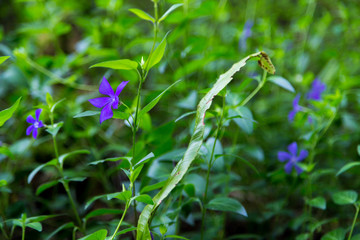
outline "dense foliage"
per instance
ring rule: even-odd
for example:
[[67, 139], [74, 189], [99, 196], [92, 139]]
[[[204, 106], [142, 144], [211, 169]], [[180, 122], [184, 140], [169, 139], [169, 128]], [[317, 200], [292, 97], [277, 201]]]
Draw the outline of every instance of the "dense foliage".
[[75, 239], [90, 240], [135, 239], [139, 240], [164, 239], [318, 239], [326, 240], [360, 239], [358, 190], [360, 185], [360, 128], [358, 123], [360, 119], [360, 44], [360, 6], [357, 0], [334, 1], [326, 0], [132, 0], [10, 0], [0, 2], [0, 239]]

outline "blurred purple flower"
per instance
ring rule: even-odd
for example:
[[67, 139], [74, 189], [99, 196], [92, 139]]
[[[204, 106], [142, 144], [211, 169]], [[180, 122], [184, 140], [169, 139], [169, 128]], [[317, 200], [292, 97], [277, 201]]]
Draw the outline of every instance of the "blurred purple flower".
[[312, 83], [312, 88], [310, 90], [307, 95], [307, 99], [311, 100], [315, 100], [317, 101], [321, 100], [321, 95], [324, 90], [325, 92], [326, 87], [327, 86], [318, 79], [320, 78], [315, 78], [315, 79]]
[[239, 47], [240, 49], [245, 51], [247, 47], [247, 43], [246, 43], [248, 38], [252, 36], [252, 30], [251, 30], [254, 24], [255, 23], [251, 20], [247, 20], [244, 26], [244, 28], [242, 34], [239, 40]]
[[300, 95], [299, 93], [294, 99], [293, 102], [293, 111], [292, 109], [288, 115], [288, 118], [291, 123], [294, 120], [296, 113], [302, 110], [302, 107], [299, 105]]
[[94, 106], [98, 108], [102, 108], [102, 110], [100, 116], [100, 124], [105, 121], [105, 120], [110, 119], [113, 117], [113, 113], [112, 109], [117, 109], [119, 105], [119, 95], [123, 89], [129, 81], [125, 81], [121, 82], [117, 88], [115, 94], [111, 86], [105, 77], [103, 77], [103, 79], [100, 85], [99, 90], [100, 94], [108, 95], [108, 97], [102, 97], [88, 100]]
[[150, 230], [151, 240], [154, 240], [154, 237], [151, 231]]
[[27, 129], [26, 131], [26, 135], [30, 135], [32, 131], [32, 135], [35, 140], [36, 139], [38, 134], [38, 128], [40, 128], [44, 126], [43, 122], [40, 120], [39, 119], [40, 115], [42, 111], [42, 109], [38, 109], [35, 111], [35, 115], [36, 119], [34, 119], [34, 117], [30, 115], [27, 117], [26, 121], [31, 124]]
[[308, 155], [308, 151], [306, 150], [301, 150], [299, 156], [297, 156], [298, 149], [297, 144], [295, 141], [288, 146], [288, 151], [290, 152], [279, 151], [278, 154], [278, 160], [281, 162], [287, 161], [287, 162], [284, 168], [286, 173], [289, 175], [294, 167], [298, 175], [299, 174], [303, 171], [297, 164], [299, 162], [303, 161]]

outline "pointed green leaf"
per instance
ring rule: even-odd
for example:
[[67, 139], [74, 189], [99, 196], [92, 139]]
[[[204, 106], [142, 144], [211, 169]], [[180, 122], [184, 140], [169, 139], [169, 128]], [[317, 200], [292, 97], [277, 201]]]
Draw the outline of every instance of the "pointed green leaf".
[[360, 162], [353, 162], [349, 163], [344, 166], [340, 169], [336, 175], [337, 176], [338, 176], [344, 172], [345, 172], [350, 169], [356, 166], [359, 166], [360, 164]]
[[191, 164], [197, 155], [203, 142], [203, 139], [205, 128], [204, 120], [206, 112], [211, 106], [213, 98], [233, 80], [233, 75], [237, 72], [244, 66], [245, 66], [248, 60], [254, 58], [259, 58], [262, 52], [258, 52], [250, 55], [233, 65], [228, 71], [221, 75], [214, 85], [201, 100], [197, 108], [195, 128], [188, 147], [182, 159], [177, 164], [164, 186], [160, 191], [153, 199], [154, 205], [147, 205], [143, 210], [138, 220], [137, 233], [137, 240], [148, 240], [150, 236], [148, 222], [154, 211], [160, 204], [170, 193], [187, 172]]
[[237, 213], [246, 217], [247, 217], [247, 213], [245, 209], [242, 205], [241, 203], [234, 199], [225, 197], [217, 197], [219, 198], [212, 199], [205, 207], [208, 209], [220, 211], [228, 211]]
[[354, 204], [357, 200], [358, 196], [357, 192], [356, 192], [352, 190], [347, 190], [349, 191], [341, 191], [336, 193], [332, 195], [333, 200], [336, 204], [341, 205]]
[[99, 230], [91, 234], [79, 239], [80, 240], [105, 240], [107, 236], [107, 231], [106, 229], [102, 229], [100, 230]]
[[154, 153], [151, 152], [134, 165], [134, 169], [135, 169], [140, 166], [144, 164], [149, 161], [149, 160], [155, 156]]
[[27, 227], [37, 230], [39, 232], [43, 231], [42, 230], [42, 224], [39, 222], [34, 222], [30, 223], [27, 223], [26, 226]]
[[160, 43], [151, 55], [150, 57], [145, 64], [146, 68], [145, 70], [148, 71], [155, 65], [160, 62], [165, 52], [166, 44], [167, 46], [166, 39], [166, 38], [169, 32], [164, 36], [164, 37]]
[[28, 183], [30, 183], [34, 177], [43, 167], [48, 166], [56, 166], [58, 162], [57, 159], [54, 159], [44, 164], [42, 164], [36, 168], [29, 174], [28, 179]]
[[167, 235], [163, 238], [165, 239], [169, 239], [167, 238], [174, 239], [179, 239], [188, 240], [190, 239], [181, 236], [175, 235]]
[[3, 125], [7, 120], [11, 118], [14, 112], [15, 112], [18, 107], [22, 97], [19, 97], [17, 100], [11, 107], [4, 110], [0, 111], [0, 127], [3, 126]]
[[74, 151], [69, 153], [63, 154], [59, 157], [59, 162], [62, 167], [64, 162], [68, 157], [75, 155], [82, 154], [89, 154], [91, 153], [87, 150], [76, 150]]
[[100, 115], [100, 111], [84, 111], [86, 112], [82, 112], [77, 114], [72, 118], [78, 118], [92, 116], [96, 115]]
[[266, 79], [271, 82], [272, 82], [277, 85], [291, 92], [295, 92], [295, 90], [294, 88], [289, 81], [284, 78], [280, 76], [271, 76]]
[[117, 157], [115, 158], [109, 158], [101, 160], [94, 161], [89, 163], [89, 165], [95, 165], [106, 162], [110, 161], [111, 162], [115, 162], [121, 160], [125, 160], [129, 162], [129, 164], [132, 158], [130, 157]]
[[140, 18], [144, 20], [150, 21], [154, 23], [155, 21], [155, 19], [149, 14], [139, 9], [133, 8], [128, 10], [130, 11], [136, 15]]
[[87, 220], [94, 217], [105, 215], [114, 215], [123, 213], [123, 210], [117, 209], [112, 209], [100, 208], [102, 209], [97, 209], [92, 211], [85, 216], [86, 221]]
[[167, 181], [163, 181], [159, 182], [155, 184], [146, 186], [140, 190], [140, 192], [141, 194], [155, 190], [160, 188], [164, 186], [166, 182]]
[[63, 126], [63, 122], [58, 122], [60, 123], [56, 123], [52, 125], [48, 125], [46, 129], [47, 132], [51, 134], [51, 135], [55, 137], [56, 136], [58, 132], [61, 128]]
[[0, 65], [4, 62], [9, 58], [11, 57], [7, 56], [0, 56]]
[[169, 14], [184, 4], [181, 3], [179, 4], [175, 4], [173, 5], [160, 17], [159, 22], [163, 21]]
[[326, 200], [322, 197], [317, 197], [310, 200], [307, 200], [307, 204], [313, 207], [314, 207], [324, 210], [326, 209]]
[[345, 238], [346, 233], [345, 229], [341, 228], [336, 228], [338, 229], [333, 230], [330, 232], [324, 235], [321, 239], [322, 240], [344, 240]]
[[102, 67], [107, 68], [118, 70], [136, 70], [138, 66], [138, 63], [134, 61], [126, 59], [120, 59], [122, 60], [117, 60], [101, 62], [91, 66], [90, 68], [98, 67]]
[[142, 203], [153, 205], [154, 203], [152, 199], [149, 195], [145, 194], [141, 194], [143, 195], [139, 195], [132, 198], [132, 200], [135, 200], [139, 202], [144, 202]]
[[148, 112], [158, 103], [161, 98], [168, 90], [181, 81], [183, 80], [179, 80], [177, 81], [171, 85], [166, 89], [162, 92], [148, 104], [142, 109], [141, 110], [139, 113], [139, 119], [141, 119], [141, 118], [144, 114]]
[[54, 186], [60, 182], [57, 180], [53, 180], [55, 181], [51, 181], [43, 184], [38, 187], [36, 191], [36, 195], [39, 195], [40, 194], [44, 191]]
[[109, 194], [106, 195], [107, 199], [108, 200], [112, 200], [110, 199], [116, 198], [122, 201], [126, 201], [130, 199], [132, 194], [130, 191], [122, 191], [124, 192], [120, 192]]

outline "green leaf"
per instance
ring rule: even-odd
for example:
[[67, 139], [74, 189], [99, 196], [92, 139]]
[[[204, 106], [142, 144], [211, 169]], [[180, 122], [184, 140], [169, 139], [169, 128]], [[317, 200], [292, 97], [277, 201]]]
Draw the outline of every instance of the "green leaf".
[[124, 234], [128, 232], [136, 230], [136, 227], [129, 227], [131, 228], [124, 229], [118, 232], [116, 235], [117, 236]]
[[106, 195], [107, 199], [108, 200], [112, 200], [110, 199], [116, 198], [122, 201], [126, 201], [130, 199], [132, 194], [131, 191], [127, 191], [129, 190], [121, 192], [120, 192], [109, 194]]
[[143, 193], [144, 193], [152, 191], [160, 188], [164, 186], [166, 182], [167, 181], [162, 181], [160, 182], [159, 182], [155, 184], [146, 186], [140, 190], [141, 195]]
[[0, 182], [0, 187], [3, 187], [7, 185], [7, 181], [3, 179], [1, 179]]
[[117, 209], [111, 209], [101, 208], [92, 211], [85, 216], [86, 221], [87, 220], [94, 217], [105, 215], [114, 215], [123, 213], [123, 210]]
[[356, 166], [359, 166], [360, 164], [360, 162], [350, 162], [352, 163], [348, 163], [340, 169], [336, 175], [337, 176], [338, 176], [344, 172]]
[[345, 238], [346, 232], [343, 228], [339, 228], [337, 229], [336, 229], [324, 235], [321, 239], [322, 240], [344, 240]]
[[214, 156], [216, 157], [217, 160], [217, 158], [225, 156], [234, 157], [238, 159], [247, 165], [252, 169], [260, 176], [260, 174], [254, 165], [249, 162], [249, 161], [239, 156], [231, 154], [220, 154], [222, 155], [218, 155]]
[[120, 119], [125, 120], [129, 118], [130, 116], [130, 114], [125, 112], [114, 111], [113, 114], [113, 118], [116, 119]]
[[[144, 165], [140, 165], [139, 167], [135, 168], [136, 169], [132, 172], [134, 173], [132, 174], [130, 179], [129, 180], [134, 183], [141, 172], [142, 169]], [[130, 177], [130, 174], [127, 176]]]
[[159, 23], [164, 20], [165, 20], [166, 17], [172, 12], [184, 4], [181, 3], [179, 4], [175, 4], [170, 7], [160, 18], [158, 21], [159, 21]]
[[42, 230], [42, 224], [39, 222], [34, 222], [30, 223], [27, 223], [26, 226], [27, 227], [37, 230], [39, 232], [43, 231]]
[[42, 164], [36, 168], [29, 174], [28, 179], [28, 183], [30, 183], [34, 177], [43, 167], [48, 166], [56, 166], [58, 162], [57, 159], [54, 159], [44, 164]]
[[66, 223], [62, 225], [55, 230], [50, 234], [49, 234], [45, 240], [49, 240], [53, 238], [53, 236], [54, 236], [59, 232], [64, 229], [71, 228], [75, 227], [73, 226], [75, 225], [71, 222], [67, 223]]
[[136, 15], [140, 18], [144, 20], [150, 21], [154, 23], [155, 23], [155, 19], [149, 14], [141, 10], [136, 8], [133, 8], [128, 10], [130, 11]]
[[155, 156], [153, 152], [151, 152], [134, 165], [134, 169], [135, 169], [140, 166], [144, 164], [149, 161], [149, 160]]
[[317, 197], [310, 200], [307, 200], [307, 204], [313, 207], [314, 207], [324, 210], [326, 209], [326, 200], [322, 197]]
[[181, 81], [183, 80], [178, 80], [167, 88], [156, 97], [139, 112], [139, 119], [141, 119], [141, 118], [144, 114], [148, 112], [158, 103], [161, 98], [168, 90]]
[[155, 65], [160, 62], [165, 52], [166, 44], [167, 46], [166, 39], [166, 38], [169, 32], [164, 36], [164, 37], [160, 43], [155, 50], [154, 50], [149, 59], [148, 58], [145, 64], [146, 68], [145, 70], [148, 71]]
[[105, 240], [107, 236], [107, 231], [106, 229], [102, 229], [100, 230], [99, 230], [91, 234], [79, 239], [80, 240]]
[[43, 184], [38, 187], [36, 191], [36, 195], [39, 195], [40, 194], [44, 191], [54, 186], [60, 182], [57, 180], [53, 180], [55, 181], [51, 181]]
[[295, 92], [295, 90], [294, 88], [289, 81], [284, 78], [280, 76], [271, 76], [266, 79], [271, 82], [272, 82], [277, 85], [291, 92]]
[[[229, 110], [229, 118], [233, 120], [245, 133], [250, 134], [253, 132], [254, 126], [254, 122], [253, 117], [251, 112], [248, 108], [243, 106], [240, 106]], [[241, 116], [241, 118], [238, 117]]]
[[143, 195], [139, 195], [132, 198], [132, 200], [135, 200], [139, 202], [144, 202], [142, 203], [153, 205], [154, 203], [152, 199], [149, 195], [145, 194], [141, 194]]
[[11, 107], [1, 111], [0, 114], [0, 127], [3, 126], [4, 123], [9, 119], [10, 119], [18, 107], [22, 97], [19, 97], [17, 100]]
[[132, 158], [130, 157], [117, 157], [115, 158], [110, 158], [94, 161], [89, 163], [89, 165], [95, 165], [106, 162], [110, 161], [111, 162], [115, 162], [121, 160], [125, 160], [129, 162], [129, 164]]
[[174, 121], [176, 122], [190, 115], [192, 115], [196, 113], [196, 111], [190, 111], [192, 112], [188, 112], [183, 114]]
[[48, 125], [46, 131], [51, 134], [51, 135], [55, 137], [60, 129], [63, 125], [63, 122], [58, 122], [60, 123], [56, 123], [52, 125]]
[[245, 209], [241, 203], [234, 199], [225, 197], [219, 197], [214, 199], [213, 199], [206, 205], [204, 206], [208, 209], [220, 211], [228, 211], [237, 213], [246, 217], [247, 217], [247, 213]]
[[336, 204], [341, 205], [354, 204], [357, 200], [358, 196], [357, 192], [356, 192], [352, 190], [348, 190], [346, 191], [341, 191], [336, 193], [332, 195], [333, 200]]
[[9, 58], [11, 57], [9, 56], [0, 56], [0, 65], [4, 62]]
[[360, 157], [360, 145], [358, 145], [357, 148], [357, 152]]
[[99, 199], [104, 198], [108, 195], [106, 194], [102, 194], [104, 195], [100, 195], [92, 197], [91, 199], [87, 201], [84, 208], [86, 209], [95, 201]]
[[197, 156], [201, 146], [203, 143], [203, 139], [205, 128], [204, 120], [206, 112], [211, 106], [213, 98], [233, 80], [233, 75], [237, 72], [244, 66], [245, 66], [248, 60], [254, 58], [259, 58], [262, 53], [258, 52], [250, 55], [233, 65], [228, 71], [221, 75], [214, 85], [201, 100], [197, 108], [195, 127], [188, 147], [182, 159], [176, 165], [163, 188], [153, 198], [154, 205], [146, 205], [139, 218], [137, 228], [137, 240], [146, 240], [150, 236], [149, 225], [149, 220], [155, 210], [163, 201], [181, 180], [188, 170], [191, 164]]
[[165, 239], [172, 238], [179, 239], [188, 240], [190, 239], [181, 236], [175, 235], [167, 235], [163, 238]]
[[41, 215], [39, 216], [38, 216], [27, 218], [26, 223], [36, 222], [40, 222], [51, 218], [57, 217], [60, 215]]
[[101, 62], [91, 66], [90, 68], [98, 67], [102, 67], [107, 68], [118, 70], [136, 70], [138, 66], [138, 64], [137, 62], [126, 59], [120, 59], [122, 60], [117, 60]]
[[87, 150], [76, 150], [74, 151], [69, 153], [63, 154], [60, 156], [59, 157], [59, 162], [62, 167], [64, 162], [68, 157], [75, 155], [82, 154], [89, 154], [91, 153]]
[[78, 118], [92, 116], [96, 115], [100, 115], [100, 111], [84, 111], [86, 112], [82, 112], [77, 114], [72, 118]]
[[54, 111], [58, 104], [62, 103], [65, 99], [65, 98], [62, 99], [53, 104], [50, 110], [50, 112], [54, 112]]
[[47, 92], [46, 95], [46, 101], [48, 105], [49, 109], [51, 109], [53, 105], [53, 99], [51, 95]]

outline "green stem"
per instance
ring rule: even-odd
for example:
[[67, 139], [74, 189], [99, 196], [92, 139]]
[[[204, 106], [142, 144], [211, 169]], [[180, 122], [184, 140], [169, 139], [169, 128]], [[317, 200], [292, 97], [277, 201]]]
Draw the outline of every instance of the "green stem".
[[113, 240], [115, 238], [116, 234], [118, 231], [125, 216], [128, 209], [130, 205], [130, 203], [131, 202], [127, 201], [125, 209], [119, 222], [115, 231], [110, 240]]
[[[216, 143], [218, 139], [220, 130], [221, 130], [223, 121], [225, 104], [225, 95], [223, 98], [223, 102], [222, 111], [220, 119], [218, 123], [218, 128], [217, 126], [216, 134], [214, 142], [212, 149], [211, 156], [208, 165], [207, 173], [206, 178], [206, 183], [204, 195], [203, 200], [203, 204], [205, 207], [205, 205], [207, 198], [208, 187], [209, 183], [210, 171], [213, 164], [213, 160], [216, 144]], [[204, 225], [206, 214], [206, 207], [203, 208], [202, 215], [201, 234], [201, 240], [205, 239], [204, 238]]]
[[348, 240], [350, 240], [352, 236], [352, 235], [356, 222], [359, 212], [359, 208], [360, 210], [359, 206], [355, 205], [354, 205], [356, 209], [356, 211], [353, 221], [349, 236], [348, 235]]
[[[74, 212], [76, 219], [79, 225], [80, 231], [83, 232], [84, 232], [83, 225], [82, 227], [82, 222], [80, 218], [74, 201], [71, 195], [70, 189], [69, 186], [64, 177], [63, 170], [63, 166], [59, 159], [59, 154], [56, 139], [56, 137], [52, 135], [54, 147], [55, 155], [58, 162], [58, 169], [61, 177], [63, 181], [62, 182], [62, 183], [70, 201], [70, 203]], [[52, 111], [50, 114], [51, 125], [52, 124], [53, 126], [54, 122], [54, 116]]]
[[267, 73], [264, 69], [262, 79], [261, 81], [253, 92], [250, 93], [247, 98], [243, 101], [242, 101], [240, 105], [243, 106], [247, 104], [257, 93], [264, 85], [266, 83], [266, 79]]
[[26, 239], [25, 238], [25, 223], [23, 223], [22, 226], [22, 240]]

